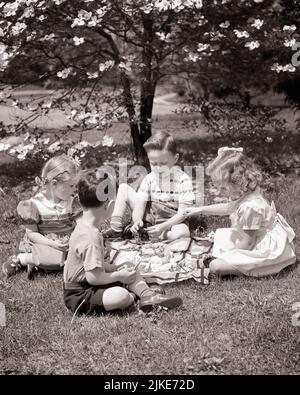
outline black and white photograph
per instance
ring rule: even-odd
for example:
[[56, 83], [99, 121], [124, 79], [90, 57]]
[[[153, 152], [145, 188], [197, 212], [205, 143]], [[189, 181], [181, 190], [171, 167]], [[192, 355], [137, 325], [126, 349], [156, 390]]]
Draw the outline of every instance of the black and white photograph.
[[300, 269], [298, 265], [300, 221], [300, 1], [293, 0], [0, 0], [0, 376], [99, 376], [98, 390], [129, 392], [179, 390], [198, 393], [202, 388], [199, 376], [241, 376], [300, 375]]

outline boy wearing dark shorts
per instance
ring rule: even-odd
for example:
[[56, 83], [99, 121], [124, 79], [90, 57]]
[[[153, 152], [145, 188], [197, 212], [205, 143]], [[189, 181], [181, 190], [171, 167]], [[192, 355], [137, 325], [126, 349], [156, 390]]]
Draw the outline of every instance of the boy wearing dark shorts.
[[[64, 300], [67, 308], [73, 312], [89, 314], [99, 314], [118, 309], [127, 309], [134, 301], [136, 295], [139, 299], [139, 308], [144, 311], [149, 311], [155, 306], [162, 306], [170, 309], [179, 306], [182, 302], [181, 298], [161, 295], [150, 289], [138, 271], [134, 269], [131, 263], [124, 264], [122, 268], [117, 267], [109, 262], [109, 256], [106, 256], [102, 235], [98, 228], [99, 223], [109, 218], [112, 204], [110, 193], [114, 188], [107, 177], [97, 178], [96, 171], [87, 171], [82, 173], [78, 182], [78, 196], [83, 209], [83, 214], [70, 238], [68, 255], [64, 270]], [[104, 182], [106, 187], [102, 188]]]

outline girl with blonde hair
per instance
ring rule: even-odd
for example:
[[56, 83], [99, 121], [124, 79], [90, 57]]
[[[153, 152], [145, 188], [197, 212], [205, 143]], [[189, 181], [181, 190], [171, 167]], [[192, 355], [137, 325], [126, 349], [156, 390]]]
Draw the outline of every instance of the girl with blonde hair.
[[232, 148], [224, 147], [219, 149], [217, 158], [207, 167], [207, 173], [221, 193], [229, 199], [228, 203], [215, 204], [213, 205], [187, 209], [184, 214], [188, 216], [196, 214], [230, 216], [231, 222], [231, 228], [220, 229], [216, 231], [213, 250], [214, 259], [210, 264], [211, 272], [221, 275], [237, 275], [242, 274], [257, 277], [275, 274], [287, 266], [294, 264], [296, 260], [293, 243], [295, 233], [286, 221], [276, 210], [274, 203], [269, 204], [261, 192], [260, 186], [262, 175], [253, 162], [243, 152], [243, 148]]
[[57, 271], [62, 269], [67, 254], [69, 237], [75, 226], [75, 218], [80, 212], [79, 204], [75, 195], [75, 191], [76, 177], [78, 170], [76, 163], [67, 155], [63, 154], [49, 159], [44, 166], [41, 173], [41, 179], [37, 178], [36, 181], [39, 187], [39, 191], [30, 199], [21, 201], [18, 205], [17, 212], [23, 221], [25, 229], [25, 234], [20, 243], [19, 249], [20, 253], [12, 256], [2, 264], [2, 270], [6, 278], [12, 276], [23, 266], [27, 267], [28, 278], [32, 280], [37, 268], [53, 271]]

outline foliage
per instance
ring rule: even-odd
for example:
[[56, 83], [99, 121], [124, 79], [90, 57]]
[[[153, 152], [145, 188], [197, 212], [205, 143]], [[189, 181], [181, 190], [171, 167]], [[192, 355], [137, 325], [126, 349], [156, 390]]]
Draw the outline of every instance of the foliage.
[[[12, 0], [0, 4], [1, 21], [0, 28], [0, 51], [3, 83], [14, 83], [14, 77], [8, 64], [24, 64], [24, 69], [43, 65], [38, 79], [52, 78], [63, 82], [62, 87], [51, 99], [37, 101], [35, 105], [17, 102], [9, 97], [16, 87], [10, 85], [2, 94], [2, 100], [28, 111], [28, 118], [17, 125], [18, 129], [42, 114], [49, 114], [57, 107], [84, 129], [97, 128], [104, 131], [115, 119], [128, 120], [137, 160], [144, 156], [142, 144], [151, 134], [152, 111], [156, 85], [162, 78], [189, 70], [189, 77], [197, 78], [205, 92], [202, 96], [200, 111], [206, 111], [204, 99], [211, 90], [232, 88], [239, 91], [251, 85], [270, 86], [280, 73], [295, 73], [296, 69], [290, 62], [292, 48], [298, 38], [297, 27], [293, 19], [298, 21], [299, 8], [291, 12], [294, 1], [264, 0], [218, 0], [204, 2], [200, 0], [82, 0], [75, 2], [68, 0]], [[116, 89], [103, 90], [103, 76], [108, 74], [116, 76]], [[16, 127], [11, 125], [9, 130], [13, 133]]]
[[[207, 110], [209, 114], [208, 119], [203, 118], [189, 121], [185, 126], [193, 129], [196, 133], [205, 123], [207, 131], [211, 134], [216, 151], [218, 146], [226, 145], [235, 146], [241, 146], [245, 148], [247, 154], [254, 159], [262, 168], [267, 174], [283, 174], [292, 171], [299, 173], [300, 169], [299, 136], [291, 134], [286, 128], [285, 120], [276, 117], [277, 109], [269, 107], [254, 107], [245, 111], [243, 104], [239, 103], [219, 104], [209, 104]], [[199, 111], [196, 105], [185, 106], [183, 111], [192, 113]]]

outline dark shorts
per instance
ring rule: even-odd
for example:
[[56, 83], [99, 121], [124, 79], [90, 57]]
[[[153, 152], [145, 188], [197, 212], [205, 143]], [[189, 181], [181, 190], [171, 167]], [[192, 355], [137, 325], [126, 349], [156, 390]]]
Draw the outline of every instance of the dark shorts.
[[[165, 222], [177, 214], [177, 210], [162, 202], [154, 202], [150, 201], [152, 202], [147, 202], [147, 203], [143, 220], [145, 225], [143, 226], [146, 228], [149, 226], [154, 226], [152, 225], [160, 224]], [[189, 224], [188, 220], [186, 220], [182, 222], [188, 226], [189, 226]]]
[[66, 307], [74, 313], [79, 314], [85, 314], [89, 315], [93, 314], [100, 315], [108, 312], [104, 309], [103, 302], [103, 295], [106, 289], [117, 286], [125, 287], [122, 283], [116, 282], [105, 285], [97, 286], [92, 286], [87, 283], [77, 283], [74, 289], [65, 289], [64, 285], [64, 300]]

